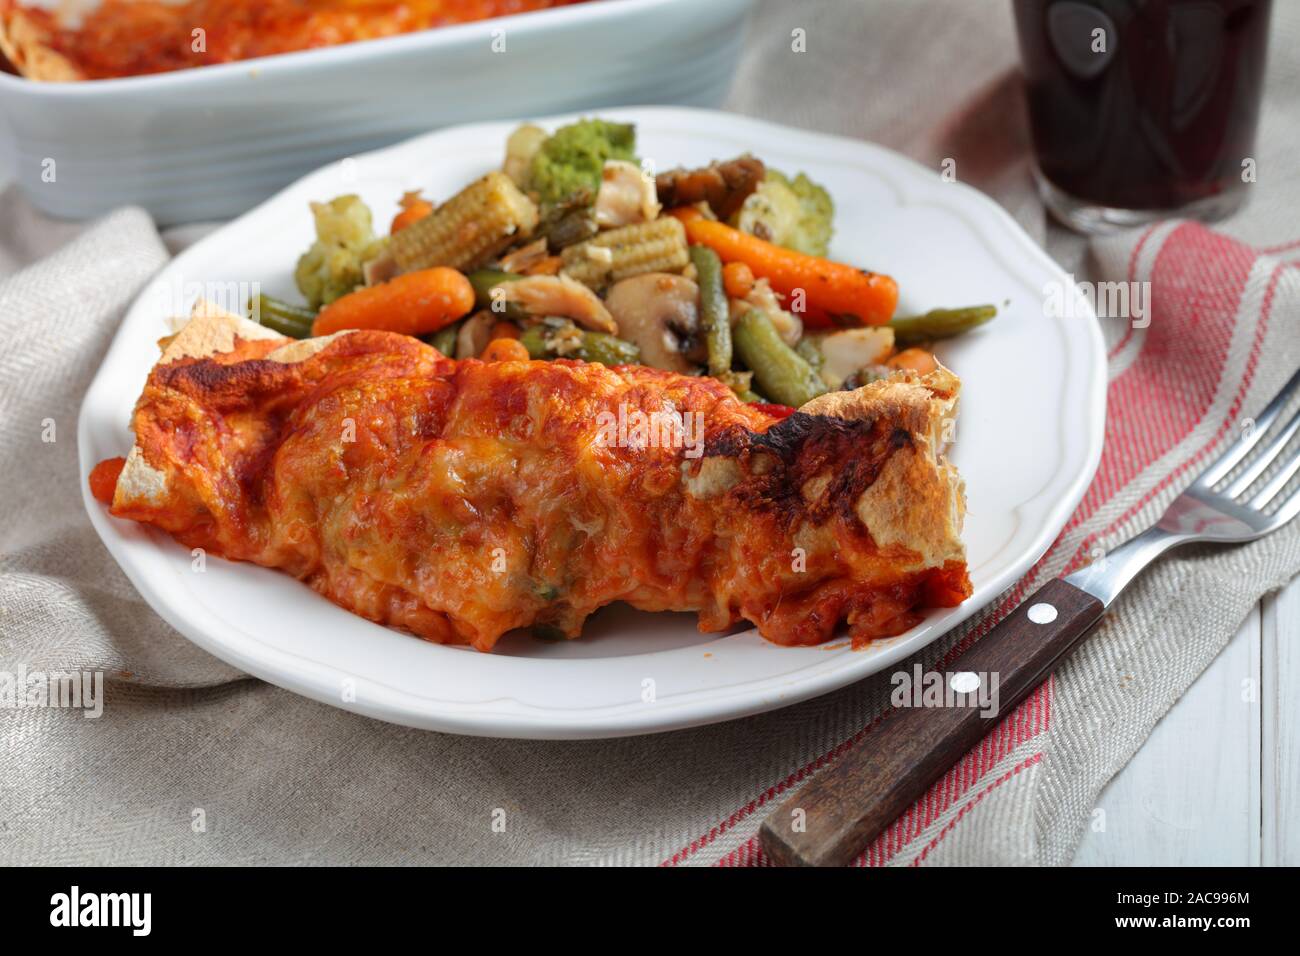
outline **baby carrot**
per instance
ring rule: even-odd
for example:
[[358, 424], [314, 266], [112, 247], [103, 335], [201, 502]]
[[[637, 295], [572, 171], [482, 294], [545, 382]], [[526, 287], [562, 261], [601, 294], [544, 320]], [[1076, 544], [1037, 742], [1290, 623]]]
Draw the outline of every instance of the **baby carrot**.
[[390, 233], [396, 233], [408, 226], [428, 216], [435, 210], [432, 203], [420, 197], [418, 193], [406, 193], [401, 200], [402, 209], [394, 218], [390, 227]]
[[466, 277], [454, 269], [437, 267], [403, 274], [381, 284], [362, 288], [343, 296], [321, 309], [312, 326], [312, 335], [319, 336], [347, 329], [371, 329], [397, 332], [415, 336], [432, 333], [469, 313], [474, 305], [474, 290]]
[[887, 365], [893, 368], [913, 370], [921, 374], [926, 374], [933, 371], [937, 368], [937, 361], [932, 353], [920, 348], [908, 348], [898, 353], [888, 360]]
[[486, 348], [481, 357], [484, 362], [518, 361], [529, 361], [531, 357], [527, 348], [518, 339], [506, 338], [499, 338], [491, 341]]
[[97, 463], [92, 469], [88, 477], [88, 481], [92, 495], [99, 502], [107, 505], [112, 503], [118, 479], [125, 465], [125, 458], [115, 457]]
[[865, 272], [847, 265], [784, 248], [719, 222], [707, 219], [697, 209], [682, 207], [668, 212], [683, 222], [690, 242], [711, 247], [725, 263], [742, 262], [749, 266], [755, 276], [768, 279], [773, 289], [788, 299], [786, 306], [800, 316], [809, 327], [822, 328], [844, 323], [848, 316], [862, 324], [877, 325], [888, 322], [897, 306], [898, 285], [890, 276]]
[[723, 270], [724, 287], [728, 296], [732, 298], [744, 299], [752, 290], [755, 280], [753, 272], [747, 264], [739, 261], [726, 263]]

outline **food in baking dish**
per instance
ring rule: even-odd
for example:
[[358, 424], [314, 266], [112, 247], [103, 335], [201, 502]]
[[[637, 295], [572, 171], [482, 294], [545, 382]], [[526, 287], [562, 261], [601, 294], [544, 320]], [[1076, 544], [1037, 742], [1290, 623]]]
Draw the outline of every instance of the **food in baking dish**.
[[113, 78], [158, 73], [403, 34], [453, 24], [551, 8], [589, 0], [283, 0], [103, 0], [84, 11], [39, 7], [16, 0], [0, 0], [0, 51], [20, 74], [39, 81], [68, 81]]

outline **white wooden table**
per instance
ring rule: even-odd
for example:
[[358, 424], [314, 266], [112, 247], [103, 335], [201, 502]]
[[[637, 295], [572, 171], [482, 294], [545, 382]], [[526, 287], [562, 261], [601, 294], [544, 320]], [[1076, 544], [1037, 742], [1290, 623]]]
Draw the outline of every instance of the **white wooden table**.
[[[1102, 792], [1098, 806], [1104, 810], [1105, 829], [1086, 833], [1074, 865], [1300, 865], [1300, 582], [1299, 578], [1282, 592], [1260, 603], [1225, 650], [1168, 713], [1139, 752]], [[0, 169], [0, 191], [9, 179]]]
[[1166, 715], [1132, 761], [1115, 776], [1100, 796], [1099, 807], [1104, 810], [1104, 833], [1089, 829], [1077, 854], [1074, 865], [1195, 865], [1228, 866], [1300, 864], [1300, 583], [1300, 578], [1256, 607], [1231, 642]]

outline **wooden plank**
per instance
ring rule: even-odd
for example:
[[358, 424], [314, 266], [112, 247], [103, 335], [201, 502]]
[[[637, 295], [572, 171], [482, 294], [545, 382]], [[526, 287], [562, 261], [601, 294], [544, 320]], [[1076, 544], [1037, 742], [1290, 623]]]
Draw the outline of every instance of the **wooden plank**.
[[1276, 595], [1265, 599], [1262, 632], [1263, 703], [1261, 749], [1261, 790], [1262, 808], [1261, 857], [1264, 865], [1300, 866], [1300, 581], [1299, 577]]
[[1253, 865], [1260, 860], [1260, 825], [1261, 615], [1257, 606], [1232, 641], [1165, 716], [1131, 762], [1112, 779], [1099, 798], [1105, 830], [1088, 829], [1073, 864], [1082, 866]]

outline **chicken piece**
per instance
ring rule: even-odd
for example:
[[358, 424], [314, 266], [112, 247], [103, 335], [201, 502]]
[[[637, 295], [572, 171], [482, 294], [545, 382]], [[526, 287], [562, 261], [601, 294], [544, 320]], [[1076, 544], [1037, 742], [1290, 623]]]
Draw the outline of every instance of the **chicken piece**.
[[763, 161], [751, 156], [743, 156], [729, 161], [717, 162], [692, 170], [678, 168], [659, 174], [656, 178], [657, 197], [666, 209], [706, 201], [716, 217], [722, 220], [729, 219], [756, 189], [765, 177], [766, 171]]
[[553, 316], [569, 318], [588, 329], [611, 334], [617, 333], [617, 326], [602, 300], [586, 286], [565, 274], [530, 276], [501, 284], [497, 287], [502, 301], [517, 303], [536, 317]]
[[655, 180], [646, 174], [637, 164], [620, 160], [607, 160], [602, 171], [602, 179], [594, 205], [594, 218], [598, 226], [604, 228], [615, 228], [653, 220], [658, 216], [662, 207], [657, 199]]
[[189, 548], [285, 570], [347, 610], [437, 642], [468, 644], [485, 652], [514, 627], [547, 626], [574, 638], [594, 610], [618, 600], [644, 610], [697, 611], [702, 631], [722, 632], [745, 618], [776, 644], [803, 645], [826, 641], [845, 623], [855, 643], [900, 633], [917, 624], [926, 608], [956, 605], [971, 593], [959, 531], [964, 509], [960, 480], [938, 451], [945, 420], [955, 413], [958, 380], [943, 368], [924, 378], [905, 372], [855, 391], [823, 396], [789, 417], [739, 402], [719, 381], [635, 366], [612, 368], [566, 360], [489, 363], [451, 360], [412, 337], [370, 330], [345, 332], [324, 340], [289, 341], [234, 316], [204, 315], [180, 331], [148, 378], [133, 419], [136, 444], [114, 484], [111, 465], [97, 467], [96, 494], [112, 493], [112, 514], [160, 527]]

